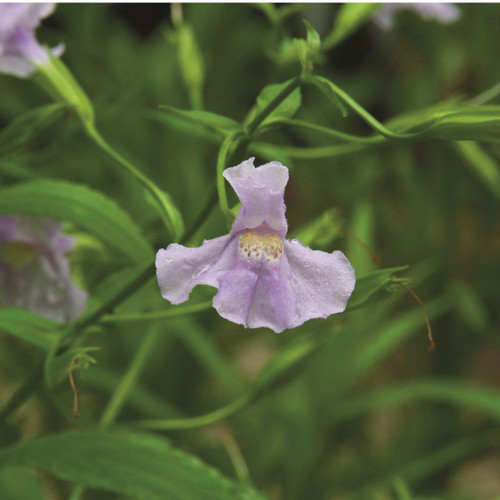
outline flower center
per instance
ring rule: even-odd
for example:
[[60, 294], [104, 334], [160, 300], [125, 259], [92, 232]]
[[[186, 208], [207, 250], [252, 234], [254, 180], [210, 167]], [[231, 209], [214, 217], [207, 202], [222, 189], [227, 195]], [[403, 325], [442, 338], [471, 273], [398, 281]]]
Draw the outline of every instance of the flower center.
[[22, 269], [32, 262], [37, 252], [32, 246], [23, 242], [13, 241], [0, 246], [0, 261], [4, 262], [10, 267], [18, 271]]
[[271, 234], [264, 236], [258, 234], [251, 231], [247, 231], [240, 237], [239, 244], [240, 257], [249, 262], [257, 262], [263, 259], [268, 263], [275, 263], [279, 262], [283, 253], [283, 244], [280, 238], [275, 234]]

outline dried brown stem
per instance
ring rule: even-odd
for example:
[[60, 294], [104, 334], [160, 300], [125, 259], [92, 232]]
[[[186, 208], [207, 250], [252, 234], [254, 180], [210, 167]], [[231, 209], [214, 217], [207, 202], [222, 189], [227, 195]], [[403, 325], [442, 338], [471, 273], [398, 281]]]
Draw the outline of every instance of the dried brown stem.
[[367, 244], [357, 236], [346, 229], [344, 228], [340, 228], [340, 232], [345, 236], [351, 239], [361, 246], [369, 256], [374, 265], [378, 265], [379, 263], [379, 257], [373, 254]]
[[399, 283], [399, 285], [406, 289], [418, 303], [422, 310], [424, 318], [427, 328], [427, 334], [430, 344], [428, 348], [428, 352], [433, 352], [436, 346], [432, 336], [432, 332], [429, 319], [425, 310], [424, 304], [414, 291], [409, 287], [403, 283]]
[[78, 395], [72, 371], [74, 367], [78, 364], [79, 358], [75, 358], [72, 363], [69, 370], [69, 379], [72, 390], [74, 395], [73, 410], [73, 415], [75, 418], [79, 418], [78, 407]]

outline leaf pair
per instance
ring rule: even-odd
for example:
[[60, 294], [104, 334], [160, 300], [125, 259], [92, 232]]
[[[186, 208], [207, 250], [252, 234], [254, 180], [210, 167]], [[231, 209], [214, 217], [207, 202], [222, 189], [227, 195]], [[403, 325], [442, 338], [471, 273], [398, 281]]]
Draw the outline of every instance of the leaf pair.
[[[231, 135], [235, 138], [246, 135], [245, 125], [247, 125], [257, 116], [290, 84], [290, 80], [285, 82], [266, 86], [257, 96], [256, 103], [249, 112], [243, 125], [232, 119], [209, 111], [193, 110], [184, 110], [164, 105], [160, 107], [161, 112], [154, 111], [147, 114], [150, 118], [160, 121], [179, 130], [218, 143]], [[290, 118], [297, 112], [301, 104], [301, 94], [300, 89], [296, 89], [275, 108], [261, 123], [253, 135], [257, 135]]]

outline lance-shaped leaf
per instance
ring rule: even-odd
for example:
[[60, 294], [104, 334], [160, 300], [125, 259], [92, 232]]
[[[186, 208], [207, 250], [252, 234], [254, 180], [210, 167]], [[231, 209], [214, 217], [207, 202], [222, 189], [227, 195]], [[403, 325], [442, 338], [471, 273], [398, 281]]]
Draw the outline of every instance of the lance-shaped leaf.
[[[261, 132], [267, 129], [276, 122], [280, 122], [289, 118], [293, 117], [301, 105], [301, 93], [300, 88], [297, 88], [286, 97], [263, 121], [257, 130]], [[290, 84], [291, 80], [282, 83], [267, 85], [259, 94], [255, 106], [251, 109], [244, 123], [249, 123], [271, 103]]]
[[393, 129], [399, 130], [420, 132], [423, 137], [437, 137], [452, 140], [477, 140], [481, 142], [500, 142], [500, 105], [470, 105], [444, 104], [406, 113], [396, 117], [387, 122], [387, 126]]
[[469, 409], [474, 409], [482, 412], [500, 422], [500, 395], [497, 390], [491, 387], [475, 386], [456, 380], [437, 379], [412, 382], [384, 388], [371, 393], [351, 398], [332, 404], [329, 410], [329, 415], [334, 421], [348, 419], [373, 411], [409, 404], [419, 401], [434, 401], [445, 402]]
[[199, 110], [185, 110], [166, 105], [162, 105], [159, 112], [150, 112], [149, 116], [177, 129], [184, 132], [190, 133], [193, 135], [200, 135], [212, 140], [218, 141], [224, 138], [228, 135], [243, 130], [239, 123], [227, 117], [212, 112]]
[[103, 194], [82, 185], [58, 180], [36, 180], [0, 189], [0, 215], [23, 215], [51, 217], [63, 221], [69, 221], [82, 228], [103, 242], [123, 253], [133, 260], [143, 262], [152, 258], [152, 252], [151, 248], [138, 227], [127, 214], [113, 201]]
[[42, 106], [29, 111], [16, 118], [8, 125], [0, 130], [0, 153], [4, 155], [24, 147], [28, 143], [32, 142], [41, 136], [45, 130], [61, 118], [64, 113], [66, 106], [60, 103], [55, 103]]
[[346, 3], [341, 6], [335, 18], [333, 27], [331, 31], [325, 38], [323, 44], [324, 48], [329, 49], [335, 46], [353, 33], [370, 20], [375, 13], [382, 5], [375, 3]]
[[396, 289], [394, 285], [402, 282], [407, 283], [412, 280], [409, 278], [400, 278], [395, 275], [404, 271], [410, 266], [397, 267], [378, 270], [368, 274], [357, 280], [355, 288], [349, 301], [346, 310], [351, 310], [368, 305], [391, 296]]
[[24, 310], [15, 308], [8, 308], [4, 309], [0, 309], [0, 334], [7, 334], [22, 340], [38, 347], [44, 350], [49, 350], [55, 343], [58, 337], [58, 333], [62, 327], [61, 323], [45, 318]]
[[238, 484], [222, 476], [214, 469], [206, 465], [193, 456], [171, 447], [164, 438], [150, 434], [119, 430], [104, 430], [93, 429], [68, 432], [44, 437], [36, 440], [0, 450], [0, 463], [7, 465], [18, 465], [35, 468], [46, 472], [58, 478], [80, 484], [90, 488], [105, 490], [129, 497], [151, 500], [263, 500], [265, 497], [249, 487]]
[[192, 108], [198, 109], [202, 107], [202, 90], [205, 77], [205, 73], [203, 57], [194, 32], [192, 28], [187, 24], [183, 24], [176, 29], [178, 48], [178, 57], [182, 75], [188, 90]]
[[348, 114], [347, 108], [338, 96], [331, 82], [327, 79], [318, 75], [308, 75], [308, 81], [314, 85], [321, 90], [326, 97], [341, 111], [343, 117], [346, 117]]

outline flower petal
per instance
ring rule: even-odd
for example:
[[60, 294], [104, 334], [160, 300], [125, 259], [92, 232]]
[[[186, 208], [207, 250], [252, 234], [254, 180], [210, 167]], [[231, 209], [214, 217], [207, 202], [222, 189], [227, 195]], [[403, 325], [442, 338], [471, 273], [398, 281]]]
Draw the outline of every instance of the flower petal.
[[233, 268], [236, 254], [238, 241], [232, 234], [204, 241], [201, 247], [195, 248], [188, 248], [178, 244], [171, 244], [165, 249], [160, 249], [156, 256], [156, 263], [158, 283], [162, 292], [162, 296], [173, 304], [180, 304], [188, 299], [191, 291], [197, 284], [204, 284], [216, 287], [220, 286], [218, 279], [221, 273]]
[[23, 78], [25, 78], [33, 74], [36, 70], [35, 66], [26, 60], [22, 57], [14, 55], [4, 55], [0, 57], [0, 73], [7, 74]]
[[[3, 306], [17, 306], [58, 321], [70, 321], [76, 319], [84, 309], [87, 299], [87, 294], [72, 282], [70, 263], [64, 254], [74, 246], [74, 238], [63, 235], [60, 231], [62, 223], [54, 219], [17, 216], [0, 217], [0, 299]], [[12, 255], [12, 250], [17, 251]]]
[[388, 31], [394, 28], [396, 14], [402, 10], [412, 11], [420, 16], [423, 20], [434, 20], [443, 24], [450, 24], [458, 20], [461, 16], [461, 10], [456, 6], [452, 4], [435, 2], [423, 3], [415, 3], [410, 2], [406, 3], [386, 3], [376, 12], [372, 18], [373, 21], [381, 30]]
[[[219, 275], [219, 290], [214, 298], [213, 305], [221, 316], [231, 321], [251, 328], [266, 327], [278, 332], [293, 326], [290, 320], [290, 307], [294, 308], [294, 301], [291, 287], [284, 286], [280, 272], [280, 262], [282, 258], [282, 244], [277, 236], [261, 238], [253, 233], [245, 233], [250, 238], [247, 242], [251, 251], [243, 245], [240, 237], [239, 250], [233, 268]], [[280, 242], [281, 249], [273, 248], [273, 241], [276, 245], [276, 240]], [[271, 255], [267, 255], [267, 251], [271, 251]]]
[[5, 243], [10, 241], [14, 238], [17, 233], [17, 228], [18, 224], [14, 216], [2, 216], [0, 219], [0, 244]]
[[259, 273], [254, 270], [240, 267], [236, 269], [228, 271], [220, 276], [218, 293], [214, 297], [213, 302], [213, 306], [222, 317], [235, 323], [247, 326], [247, 320], [250, 308], [252, 304], [256, 286], [259, 280]]
[[0, 41], [9, 36], [18, 25], [25, 28], [35, 29], [43, 18], [47, 17], [53, 13], [56, 7], [56, 3], [0, 3]]
[[229, 168], [224, 171], [224, 176], [236, 192], [242, 205], [232, 228], [232, 233], [248, 229], [256, 228], [265, 223], [282, 237], [286, 235], [287, 225], [285, 214], [286, 208], [284, 202], [284, 190], [288, 180], [288, 169], [279, 162], [271, 162], [256, 168], [253, 164], [253, 157], [237, 166]]
[[295, 327], [310, 319], [320, 317], [325, 318], [332, 314], [343, 312], [346, 308], [347, 302], [355, 286], [355, 273], [349, 261], [341, 251], [335, 251], [331, 253], [316, 251], [304, 246], [297, 240], [285, 241], [285, 250], [282, 262], [282, 272], [283, 278], [292, 289], [295, 302], [295, 312], [296, 316], [292, 321]]
[[230, 270], [220, 277], [219, 291], [215, 297], [213, 305], [221, 316], [233, 322], [252, 328], [265, 327], [279, 333], [283, 330], [296, 327], [313, 318], [325, 318], [333, 314], [344, 311], [355, 284], [354, 270], [342, 252], [336, 251], [331, 254], [320, 251], [314, 251], [297, 241], [285, 242], [285, 251], [279, 265], [262, 263], [260, 267], [248, 266], [241, 260], [234, 270]]

